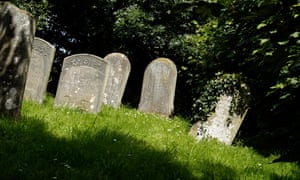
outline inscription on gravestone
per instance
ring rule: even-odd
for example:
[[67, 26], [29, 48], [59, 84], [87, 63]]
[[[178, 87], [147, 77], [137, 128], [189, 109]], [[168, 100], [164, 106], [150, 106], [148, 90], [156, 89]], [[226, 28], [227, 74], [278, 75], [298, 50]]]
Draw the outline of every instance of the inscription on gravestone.
[[19, 9], [11, 3], [5, 2], [0, 2], [0, 114], [6, 116], [11, 117], [17, 119], [20, 117], [23, 97], [28, 68], [29, 64], [29, 60], [31, 56], [31, 51], [32, 43], [35, 32], [35, 23], [33, 17], [27, 12]]
[[104, 92], [107, 81], [109, 69], [109, 63], [101, 58], [90, 54], [77, 54], [65, 58], [64, 61], [61, 74], [57, 91], [55, 99], [55, 106], [65, 106], [73, 108], [79, 108], [89, 112], [97, 113], [100, 111]]
[[122, 99], [127, 82], [131, 67], [128, 59], [124, 54], [120, 53], [111, 53], [104, 57], [104, 61], [105, 60], [110, 63], [110, 69], [109, 76], [106, 88], [105, 90], [103, 103], [114, 107], [119, 107]]
[[[222, 142], [223, 142], [228, 145], [231, 145], [240, 127], [247, 112], [247, 108], [246, 110], [245, 108], [241, 115], [235, 112], [234, 113], [230, 113], [231, 108], [233, 100], [233, 97], [229, 95], [221, 95], [215, 109], [215, 112], [210, 115], [207, 121], [203, 122], [198, 122], [194, 124], [192, 128], [197, 128], [197, 130], [196, 139], [200, 140], [206, 138], [215, 138]], [[192, 136], [191, 132], [190, 133]]]
[[145, 71], [144, 76], [142, 90], [141, 97], [138, 109], [143, 112], [156, 113], [168, 117], [172, 114], [174, 107], [174, 100], [176, 84], [177, 76], [177, 70], [175, 64], [170, 60], [166, 58], [158, 58], [151, 62], [147, 67]]
[[33, 42], [32, 56], [29, 64], [29, 68], [27, 78], [25, 89], [24, 98], [41, 104], [43, 101], [44, 97], [47, 87], [49, 77], [54, 57], [55, 51], [55, 47], [50, 44], [44, 40], [36, 37]]

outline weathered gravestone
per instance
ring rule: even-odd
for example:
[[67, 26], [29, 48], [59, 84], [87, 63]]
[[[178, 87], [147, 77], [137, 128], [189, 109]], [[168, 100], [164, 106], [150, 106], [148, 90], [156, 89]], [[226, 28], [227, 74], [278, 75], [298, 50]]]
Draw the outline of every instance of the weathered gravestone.
[[175, 64], [170, 60], [166, 58], [158, 58], [150, 63], [147, 67], [145, 71], [144, 76], [141, 96], [139, 105], [138, 109], [143, 112], [156, 113], [168, 117], [172, 114], [174, 107], [174, 100], [176, 84], [177, 76], [177, 70]]
[[18, 119], [20, 117], [23, 97], [28, 68], [31, 55], [32, 42], [34, 37], [35, 31], [35, 23], [33, 17], [27, 12], [19, 9], [11, 3], [5, 2], [0, 2], [0, 114], [6, 116]]
[[54, 57], [55, 51], [55, 47], [50, 44], [44, 40], [36, 37], [33, 42], [33, 46], [31, 59], [29, 64], [29, 68], [27, 78], [24, 95], [24, 98], [41, 104], [43, 101], [44, 97], [47, 87], [49, 77]]
[[[214, 138], [228, 145], [231, 145], [241, 125], [248, 110], [247, 106], [244, 104], [239, 104], [241, 103], [236, 101], [232, 95], [221, 95], [216, 105], [215, 112], [210, 115], [206, 121], [202, 122], [200, 121], [194, 124], [189, 134], [196, 136], [196, 139], [200, 140], [208, 138]], [[240, 106], [239, 111], [231, 106]], [[243, 98], [242, 96], [237, 98]]]
[[124, 54], [118, 53], [111, 53], [104, 57], [104, 61], [105, 60], [110, 63], [110, 71], [107, 84], [104, 95], [103, 103], [114, 107], [119, 107], [122, 99], [127, 82], [131, 67], [128, 59]]
[[66, 106], [72, 108], [79, 108], [86, 111], [96, 113], [100, 111], [103, 98], [104, 92], [108, 77], [109, 69], [109, 63], [101, 58], [90, 54], [77, 54], [65, 58], [64, 61], [57, 91], [55, 99], [55, 106]]

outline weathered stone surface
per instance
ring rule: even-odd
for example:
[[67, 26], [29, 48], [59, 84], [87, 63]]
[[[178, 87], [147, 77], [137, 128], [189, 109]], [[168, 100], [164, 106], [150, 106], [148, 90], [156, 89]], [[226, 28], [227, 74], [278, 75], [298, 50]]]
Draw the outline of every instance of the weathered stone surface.
[[90, 54], [77, 54], [65, 58], [61, 73], [58, 87], [55, 99], [55, 106], [65, 106], [73, 108], [79, 108], [89, 112], [97, 113], [100, 112], [101, 106], [103, 99], [104, 92], [106, 85], [108, 77], [109, 69], [109, 63], [101, 58]]
[[29, 68], [27, 78], [25, 89], [24, 96], [25, 99], [33, 101], [37, 103], [42, 103], [46, 92], [49, 76], [50, 74], [53, 61], [55, 52], [55, 47], [46, 41], [40, 38], [36, 37], [33, 42], [33, 46], [31, 59], [29, 64]]
[[174, 109], [174, 101], [176, 84], [177, 76], [177, 70], [175, 65], [170, 59], [164, 58], [158, 58], [151, 62], [147, 67], [145, 71], [144, 76], [142, 90], [141, 97], [138, 109], [143, 112], [156, 113], [168, 117], [171, 115]]
[[108, 80], [104, 95], [104, 99], [103, 102], [104, 104], [112, 106], [116, 108], [120, 106], [121, 102], [127, 82], [128, 78], [131, 68], [130, 63], [128, 59], [124, 54], [120, 53], [111, 53], [104, 57], [104, 61], [105, 60], [110, 63], [110, 71]]
[[17, 119], [20, 117], [23, 97], [28, 68], [31, 55], [31, 51], [32, 43], [34, 37], [35, 31], [35, 23], [33, 17], [27, 12], [19, 9], [11, 3], [5, 2], [0, 2], [0, 114], [6, 116]]
[[[216, 105], [215, 112], [210, 115], [207, 121], [202, 122], [200, 121], [194, 124], [191, 129], [190, 134], [196, 137], [196, 139], [201, 140], [207, 138], [215, 138], [220, 141], [228, 145], [231, 145], [241, 125], [246, 114], [248, 109], [246, 108], [241, 112], [232, 112], [233, 100], [234, 102], [233, 96], [229, 95], [221, 95]], [[242, 104], [237, 104], [240, 105]]]

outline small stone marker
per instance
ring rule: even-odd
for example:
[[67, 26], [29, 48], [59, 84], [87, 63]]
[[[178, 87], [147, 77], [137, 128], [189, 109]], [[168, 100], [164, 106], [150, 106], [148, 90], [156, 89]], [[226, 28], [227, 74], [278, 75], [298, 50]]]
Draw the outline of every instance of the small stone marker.
[[49, 77], [54, 57], [55, 51], [55, 47], [51, 45], [51, 44], [44, 40], [36, 37], [33, 42], [32, 56], [29, 64], [29, 68], [27, 78], [25, 89], [24, 96], [25, 99], [30, 100], [36, 102], [40, 104], [43, 102], [44, 97], [47, 87]]
[[0, 114], [9, 117], [16, 119], [20, 118], [21, 113], [22, 103], [29, 62], [31, 55], [32, 44], [35, 32], [35, 25], [34, 18], [27, 12], [19, 9], [11, 3], [5, 2], [0, 2]]
[[196, 133], [196, 139], [201, 140], [201, 139], [210, 138], [215, 138], [219, 140], [221, 142], [223, 142], [228, 145], [231, 145], [241, 125], [246, 114], [248, 109], [247, 108], [243, 109], [243, 111], [238, 113], [236, 112], [231, 113], [231, 108], [233, 101], [234, 101], [233, 96], [227, 95], [223, 95], [221, 96], [220, 96], [219, 100], [216, 105], [215, 112], [209, 117], [207, 121], [203, 122], [198, 122], [194, 124], [190, 132], [191, 136], [192, 134], [195, 129], [197, 129]]
[[128, 59], [124, 54], [120, 53], [111, 53], [104, 57], [104, 61], [105, 60], [110, 63], [110, 71], [106, 88], [105, 90], [103, 102], [104, 104], [112, 106], [116, 108], [120, 106], [121, 102], [127, 82], [131, 67]]
[[173, 111], [174, 107], [174, 100], [176, 84], [177, 76], [177, 70], [175, 65], [170, 59], [164, 58], [158, 58], [151, 62], [147, 67], [145, 71], [144, 76], [141, 96], [139, 105], [138, 109], [143, 112], [156, 113], [168, 117], [170, 117]]
[[57, 91], [55, 99], [55, 106], [65, 106], [73, 108], [79, 108], [86, 111], [96, 113], [100, 112], [101, 106], [103, 100], [103, 96], [107, 81], [108, 77], [109, 69], [109, 63], [101, 58], [94, 55], [88, 54], [77, 54], [65, 58], [64, 61]]

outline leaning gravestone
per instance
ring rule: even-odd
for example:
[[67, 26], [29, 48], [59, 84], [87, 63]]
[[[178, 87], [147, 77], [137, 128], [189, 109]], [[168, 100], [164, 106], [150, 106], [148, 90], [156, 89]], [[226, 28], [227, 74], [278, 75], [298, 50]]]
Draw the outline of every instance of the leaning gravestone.
[[145, 71], [144, 76], [141, 96], [139, 105], [138, 109], [143, 112], [156, 113], [168, 117], [172, 114], [174, 107], [174, 100], [176, 84], [177, 76], [177, 70], [175, 64], [170, 60], [166, 58], [158, 58], [150, 63], [147, 67]]
[[126, 85], [130, 71], [131, 68], [130, 63], [128, 59], [124, 54], [120, 53], [111, 53], [104, 57], [104, 61], [105, 60], [110, 63], [110, 71], [108, 80], [104, 95], [103, 103], [114, 107], [116, 108], [120, 106]]
[[[207, 120], [203, 122], [199, 121], [200, 122], [195, 123], [191, 129], [190, 134], [196, 136], [196, 139], [200, 140], [210, 138], [214, 138], [228, 145], [231, 145], [239, 129], [248, 110], [248, 108], [244, 108], [246, 105], [238, 103], [237, 105], [233, 102], [237, 102], [232, 95], [221, 95], [216, 105], [215, 112], [210, 115]], [[240, 106], [239, 111], [233, 112], [232, 106]], [[242, 96], [237, 98], [243, 98]]]
[[20, 117], [23, 97], [28, 68], [31, 55], [31, 51], [32, 43], [34, 37], [35, 31], [35, 23], [33, 17], [27, 12], [19, 9], [11, 3], [5, 2], [0, 2], [0, 114], [9, 117], [17, 119]]
[[55, 47], [50, 44], [44, 40], [36, 37], [33, 42], [32, 56], [29, 64], [29, 68], [27, 78], [25, 89], [24, 96], [25, 99], [30, 100], [36, 102], [40, 104], [43, 102], [44, 97], [47, 87], [49, 77], [54, 57], [55, 51]]
[[55, 99], [55, 106], [65, 106], [73, 108], [79, 108], [86, 111], [96, 113], [100, 112], [101, 106], [103, 100], [103, 96], [107, 81], [108, 77], [109, 69], [109, 63], [101, 58], [90, 54], [77, 54], [65, 58], [64, 61], [57, 91]]

